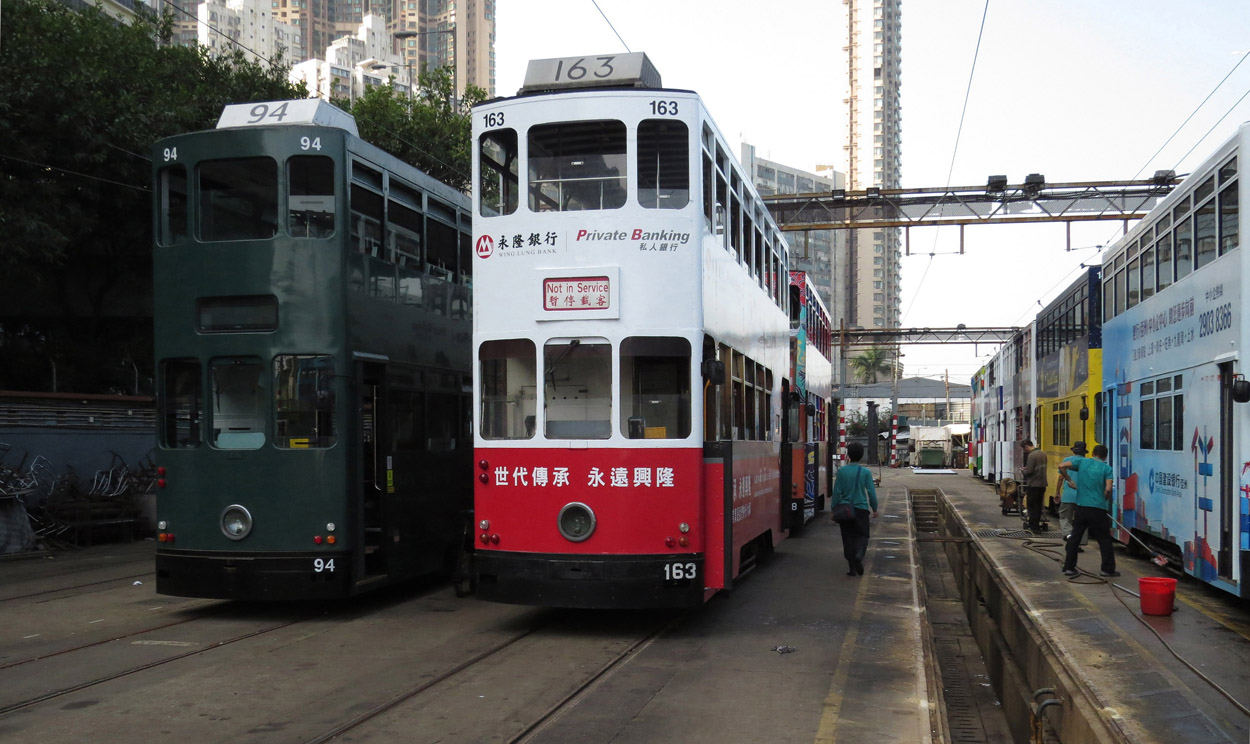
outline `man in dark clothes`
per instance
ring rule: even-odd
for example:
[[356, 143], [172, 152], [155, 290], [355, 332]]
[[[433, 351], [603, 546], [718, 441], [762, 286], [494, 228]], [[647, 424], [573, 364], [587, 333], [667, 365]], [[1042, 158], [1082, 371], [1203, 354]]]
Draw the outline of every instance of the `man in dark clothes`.
[[1026, 489], [1026, 498], [1028, 521], [1027, 528], [1031, 531], [1040, 531], [1040, 524], [1042, 505], [1047, 485], [1047, 459], [1044, 452], [1035, 448], [1031, 440], [1026, 439], [1021, 442], [1022, 449], [1026, 456], [1025, 465], [1023, 472]]

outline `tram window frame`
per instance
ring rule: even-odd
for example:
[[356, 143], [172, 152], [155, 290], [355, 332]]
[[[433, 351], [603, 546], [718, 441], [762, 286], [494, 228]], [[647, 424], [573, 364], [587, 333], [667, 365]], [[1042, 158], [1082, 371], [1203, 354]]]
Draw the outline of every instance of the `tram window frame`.
[[335, 167], [334, 158], [322, 155], [293, 155], [286, 161], [287, 191], [287, 231], [290, 236], [296, 238], [324, 239], [333, 237], [336, 231], [337, 201]]
[[684, 121], [669, 119], [644, 119], [639, 122], [636, 135], [637, 187], [637, 199], [642, 208], [676, 210], [684, 209], [690, 202], [690, 130]]
[[353, 252], [377, 258], [382, 256], [384, 242], [385, 200], [381, 192], [366, 188], [358, 183], [352, 183], [350, 191], [350, 205], [349, 212], [351, 221], [350, 234], [351, 248]]
[[479, 138], [478, 146], [479, 150], [478, 209], [479, 215], [486, 218], [513, 214], [519, 206], [519, 150], [518, 135], [515, 129], [505, 128], [484, 132]]
[[162, 424], [159, 433], [161, 446], [168, 449], [195, 449], [202, 444], [204, 405], [202, 368], [198, 359], [166, 359], [161, 361], [161, 392], [158, 402]]
[[[629, 161], [627, 143], [627, 128], [623, 121], [611, 119], [597, 119], [556, 122], [531, 126], [527, 133], [527, 174], [529, 209], [533, 212], [606, 211], [624, 207], [628, 200]], [[593, 192], [598, 189], [597, 206]], [[592, 166], [591, 159], [599, 159]]]
[[702, 175], [703, 206], [705, 219], [704, 224], [706, 234], [714, 234], [714, 213], [715, 205], [714, 170], [711, 156], [705, 149], [702, 153], [703, 170]]
[[[1143, 302], [1154, 295], [1156, 284], [1156, 265], [1154, 244], [1144, 248], [1141, 255], [1141, 275], [1140, 286], [1141, 298]], [[1147, 243], [1148, 239], [1143, 239], [1143, 246]]]
[[[277, 449], [322, 449], [333, 447], [337, 440], [336, 423], [337, 379], [333, 355], [303, 354], [281, 354], [275, 356], [272, 363], [273, 377], [274, 427], [273, 443]], [[310, 397], [305, 387], [305, 377], [313, 376], [314, 385]]]
[[278, 233], [279, 195], [279, 169], [277, 160], [269, 155], [201, 160], [196, 166], [197, 208], [196, 231], [198, 240], [207, 243], [273, 239]]
[[1051, 423], [1051, 434], [1052, 446], [1059, 447], [1070, 446], [1070, 420], [1069, 401], [1057, 401], [1052, 404]]
[[1239, 196], [1237, 179], [1233, 179], [1225, 186], [1221, 190], [1218, 197], [1219, 233], [1218, 241], [1219, 255], [1223, 256], [1239, 247]]
[[158, 244], [162, 246], [171, 246], [182, 240], [189, 238], [189, 221], [190, 211], [187, 168], [182, 164], [173, 164], [161, 168], [158, 172], [157, 180], [158, 196]]
[[1126, 279], [1127, 283], [1126, 309], [1130, 309], [1136, 306], [1140, 302], [1141, 296], [1141, 288], [1140, 257], [1134, 257], [1128, 264]]
[[536, 345], [532, 339], [485, 340], [478, 348], [478, 364], [479, 396], [478, 405], [479, 435], [482, 439], [492, 441], [533, 439], [537, 433], [536, 414], [538, 373]]
[[742, 354], [736, 351], [732, 351], [731, 381], [732, 407], [732, 439], [736, 441], [742, 441], [746, 440], [745, 422], [746, 390], [744, 364], [745, 366], [745, 358]]
[[1214, 261], [1218, 256], [1218, 218], [1215, 198], [1211, 197], [1196, 207], [1193, 217], [1194, 224], [1195, 270], [1201, 269]]
[[1189, 199], [1187, 194], [1173, 211], [1174, 236], [1173, 249], [1176, 271], [1175, 281], [1178, 282], [1193, 271], [1194, 252], [1192, 223], [1192, 219], [1189, 215]]
[[1115, 315], [1121, 315], [1125, 310], [1126, 300], [1127, 296], [1126, 287], [1126, 276], [1124, 268], [1116, 271], [1114, 278], [1116, 291], [1115, 296]]
[[613, 378], [613, 347], [606, 338], [550, 338], [543, 346], [543, 438], [550, 440], [603, 440], [612, 438], [612, 410], [614, 401]]
[[433, 218], [426, 218], [426, 231], [425, 270], [428, 275], [451, 282], [458, 273], [457, 265], [459, 249], [459, 231], [456, 226]]
[[[267, 441], [266, 423], [269, 400], [264, 382], [268, 374], [267, 365], [258, 357], [216, 357], [209, 361], [209, 386], [211, 405], [209, 412], [209, 424], [212, 432], [210, 443], [215, 449], [232, 450], [256, 450], [262, 448]], [[254, 375], [255, 381], [251, 390], [245, 390], [249, 380]], [[231, 375], [222, 375], [218, 370], [231, 370]], [[237, 391], [226, 389], [236, 386], [244, 389]], [[227, 410], [225, 403], [231, 404]]]
[[1154, 398], [1154, 384], [1150, 382], [1143, 382], [1140, 387], [1139, 396], [1139, 449], [1155, 449], [1156, 423], [1155, 419], [1156, 409], [1156, 402]]
[[196, 299], [196, 330], [201, 333], [259, 333], [276, 331], [279, 325], [279, 303], [275, 295], [259, 295], [251, 296], [202, 297]]
[[618, 422], [621, 435], [630, 439], [687, 439], [691, 433], [691, 344], [687, 339], [679, 337], [662, 337], [630, 336], [621, 340], [619, 348], [620, 400]]
[[1156, 291], [1161, 292], [1168, 288], [1173, 283], [1175, 270], [1171, 240], [1171, 233], [1167, 232], [1157, 239], [1155, 243], [1156, 261], [1155, 265], [1156, 273]]
[[1140, 448], [1164, 451], [1182, 451], [1185, 445], [1183, 412], [1184, 408], [1182, 381], [1183, 375], [1168, 375], [1140, 384], [1139, 394], [1141, 417], [1144, 422], [1148, 405], [1152, 411], [1153, 423], [1153, 434], [1149, 447], [1146, 443], [1143, 423], [1143, 435], [1139, 441]]

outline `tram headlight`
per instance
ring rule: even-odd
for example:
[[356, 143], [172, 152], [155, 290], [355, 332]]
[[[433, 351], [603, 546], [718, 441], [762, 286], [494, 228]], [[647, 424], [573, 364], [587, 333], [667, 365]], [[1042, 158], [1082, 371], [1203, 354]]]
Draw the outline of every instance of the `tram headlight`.
[[557, 522], [558, 529], [561, 535], [572, 542], [580, 542], [589, 538], [596, 528], [596, 518], [589, 506], [578, 502], [573, 502], [565, 505], [560, 511]]
[[221, 514], [220, 523], [221, 530], [225, 536], [233, 540], [241, 540], [249, 535], [253, 527], [253, 520], [249, 511], [241, 505], [234, 504], [225, 508]]

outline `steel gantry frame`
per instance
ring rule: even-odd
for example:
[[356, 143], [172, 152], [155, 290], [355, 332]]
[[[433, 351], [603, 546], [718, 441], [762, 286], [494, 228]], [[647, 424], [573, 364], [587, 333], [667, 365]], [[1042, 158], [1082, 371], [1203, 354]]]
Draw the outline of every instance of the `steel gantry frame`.
[[841, 328], [837, 333], [839, 344], [842, 348], [865, 346], [886, 346], [932, 344], [1001, 344], [1011, 340], [1022, 329], [1018, 327], [978, 327], [972, 328], [961, 325], [953, 328], [882, 328], [870, 330]]
[[991, 176], [983, 186], [900, 189], [870, 188], [858, 191], [834, 190], [830, 192], [763, 196], [764, 203], [783, 232], [883, 227], [905, 228], [905, 251], [910, 256], [910, 228], [950, 225], [960, 226], [960, 254], [964, 251], [963, 228], [968, 225], [1064, 222], [1068, 228], [1068, 246], [1070, 250], [1072, 222], [1120, 220], [1128, 230], [1128, 221], [1142, 219], [1159, 200], [1168, 194], [1181, 180], [1173, 171], [1159, 171], [1149, 180], [1046, 183], [1043, 175], [1030, 174], [1023, 184], [1009, 185], [1005, 176]]

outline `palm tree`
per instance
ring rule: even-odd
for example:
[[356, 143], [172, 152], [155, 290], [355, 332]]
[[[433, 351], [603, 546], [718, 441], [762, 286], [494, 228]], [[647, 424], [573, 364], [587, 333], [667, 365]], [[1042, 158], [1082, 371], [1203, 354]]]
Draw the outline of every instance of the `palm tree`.
[[871, 347], [859, 355], [848, 359], [856, 377], [869, 384], [878, 382], [878, 376], [892, 374], [894, 368], [890, 349], [882, 347]]

